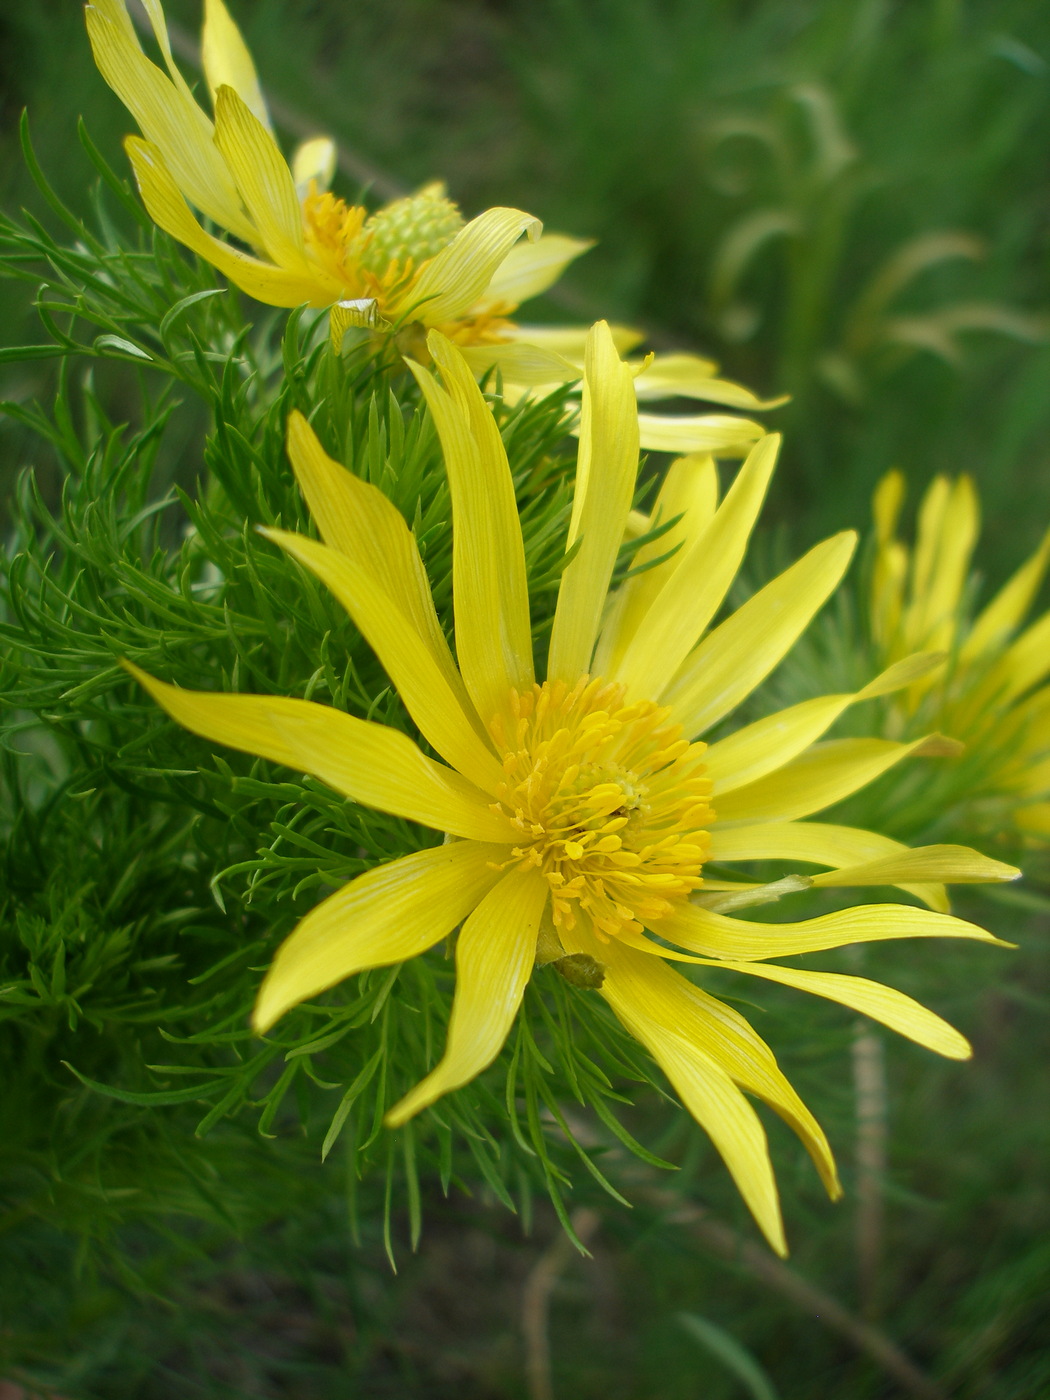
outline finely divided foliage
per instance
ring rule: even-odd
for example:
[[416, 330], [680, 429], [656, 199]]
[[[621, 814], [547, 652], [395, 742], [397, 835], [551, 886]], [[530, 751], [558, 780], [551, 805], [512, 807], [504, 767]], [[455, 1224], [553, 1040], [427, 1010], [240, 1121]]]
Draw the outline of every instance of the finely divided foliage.
[[[826, 739], [845, 713], [887, 695], [900, 705], [934, 683], [950, 644], [937, 632], [898, 649], [863, 684], [738, 723], [736, 716], [838, 586], [854, 549], [850, 532], [823, 541], [734, 610], [727, 605], [774, 468], [777, 440], [735, 413], [666, 418], [637, 405], [677, 395], [752, 413], [770, 407], [692, 354], [623, 361], [640, 337], [624, 327], [525, 327], [513, 316], [586, 247], [509, 208], [469, 221], [433, 186], [372, 214], [329, 193], [333, 147], [320, 138], [283, 161], [248, 51], [220, 0], [207, 0], [203, 49], [214, 120], [199, 105], [173, 62], [159, 0], [145, 4], [164, 67], [147, 59], [121, 0], [86, 7], [96, 62], [142, 129], [127, 145], [146, 210], [81, 134], [119, 215], [98, 198], [99, 232], [73, 216], [39, 177], [50, 209], [75, 232], [65, 247], [33, 221], [0, 225], [6, 270], [37, 282], [47, 343], [9, 354], [59, 362], [55, 407], [4, 406], [63, 473], [59, 501], [28, 472], [19, 488], [3, 594], [7, 895], [19, 941], [3, 970], [2, 1013], [46, 1056], [58, 1137], [76, 1145], [63, 1169], [88, 1194], [115, 1123], [96, 1111], [102, 1093], [132, 1115], [164, 1182], [182, 1171], [181, 1149], [156, 1110], [193, 1113], [200, 1137], [251, 1105], [264, 1135], [298, 1118], [346, 1156], [352, 1212], [359, 1176], [379, 1172], [388, 1250], [395, 1181], [403, 1181], [414, 1241], [420, 1229], [420, 1166], [443, 1184], [480, 1182], [524, 1210], [538, 1181], [571, 1229], [562, 1198], [576, 1160], [616, 1197], [598, 1159], [612, 1138], [653, 1162], [619, 1120], [627, 1080], [672, 1090], [710, 1135], [772, 1246], [786, 1248], [765, 1132], [748, 1096], [769, 1104], [799, 1135], [831, 1195], [840, 1189], [826, 1137], [748, 1021], [705, 989], [760, 978], [843, 1004], [949, 1057], [969, 1053], [961, 1035], [908, 997], [870, 980], [772, 961], [858, 943], [914, 936], [997, 940], [949, 913], [945, 884], [1011, 879], [1016, 871], [957, 844], [909, 848], [874, 830], [812, 819], [916, 756], [953, 752], [939, 734]], [[736, 912], [814, 889], [897, 887], [919, 903], [865, 904], [771, 924]], [[138, 427], [113, 422], [90, 371], [134, 373]], [[204, 1173], [160, 1199], [211, 1220], [224, 1212]], [[297, 309], [251, 324], [205, 263], [263, 303]], [[639, 447], [688, 452], [664, 473], [638, 480]], [[591, 1153], [568, 1103], [590, 1106], [608, 1134]], [[203, 747], [168, 725], [121, 665], [182, 725], [208, 741]], [[716, 458], [745, 460], [722, 499]], [[165, 1212], [110, 1193], [107, 1212]], [[573, 483], [565, 440], [579, 436]]]

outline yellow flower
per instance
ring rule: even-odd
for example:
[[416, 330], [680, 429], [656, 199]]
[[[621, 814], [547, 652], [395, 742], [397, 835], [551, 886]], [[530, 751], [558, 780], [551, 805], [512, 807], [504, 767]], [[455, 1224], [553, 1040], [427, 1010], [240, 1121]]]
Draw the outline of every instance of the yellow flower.
[[[465, 226], [458, 209], [434, 186], [369, 215], [362, 206], [348, 206], [326, 190], [336, 162], [334, 144], [318, 137], [298, 148], [290, 169], [276, 143], [251, 57], [222, 0], [206, 0], [201, 55], [214, 107], [214, 123], [200, 107], [173, 61], [160, 0], [148, 0], [146, 8], [167, 68], [166, 74], [144, 55], [123, 0], [95, 0], [85, 8], [88, 31], [98, 69], [138, 122], [144, 138], [128, 137], [126, 146], [147, 211], [160, 227], [211, 263], [251, 296], [270, 305], [328, 307], [341, 301], [360, 324], [417, 320], [425, 325], [454, 324], [477, 303], [522, 232], [538, 237], [540, 222], [520, 210], [494, 207]], [[259, 254], [253, 256], [204, 230], [189, 205]]]
[[[331, 308], [333, 339], [339, 346], [350, 327], [397, 335], [401, 350], [426, 360], [425, 329], [436, 326], [463, 348], [477, 374], [498, 367], [506, 385], [521, 392], [580, 379], [586, 328], [519, 326], [510, 319], [521, 303], [547, 290], [591, 242], [557, 234], [541, 236], [541, 222], [515, 208], [491, 208], [467, 224], [439, 184], [389, 204], [373, 214], [328, 192], [336, 157], [334, 142], [323, 136], [304, 142], [288, 166], [274, 139], [265, 102], [249, 51], [221, 0], [205, 0], [202, 61], [214, 108], [214, 121], [200, 108], [173, 60], [160, 0], [144, 3], [168, 72], [151, 63], [141, 48], [123, 0], [90, 0], [85, 15], [95, 60], [103, 77], [136, 119], [144, 137], [128, 137], [125, 143], [144, 204], [158, 226], [220, 270], [251, 297], [273, 306]], [[717, 378], [713, 361], [678, 353], [635, 364], [640, 401], [683, 396], [748, 412], [769, 408], [784, 400], [765, 403], [742, 386]], [[707, 451], [741, 457], [766, 431], [760, 424], [732, 413], [667, 416], [641, 414], [642, 447], [664, 451]], [[248, 252], [202, 228], [193, 208], [252, 250]], [[642, 334], [621, 326], [614, 332], [621, 350], [639, 344]]]
[[887, 661], [921, 647], [949, 653], [949, 664], [944, 671], [911, 687], [900, 696], [891, 718], [899, 730], [930, 717], [947, 733], [964, 742], [973, 765], [974, 797], [990, 809], [992, 821], [1002, 830], [1012, 829], [1033, 844], [1050, 844], [1050, 643], [1050, 612], [1024, 625], [1050, 562], [1050, 530], [1032, 556], [975, 617], [970, 617], [969, 566], [979, 532], [979, 501], [971, 478], [936, 477], [920, 505], [915, 547], [912, 551], [895, 536], [906, 485], [899, 470], [884, 476], [875, 493], [876, 556], [872, 582], [871, 625], [874, 642]]
[[[839, 582], [855, 545], [851, 532], [820, 543], [719, 625], [713, 624], [741, 561], [773, 470], [777, 441], [766, 437], [750, 454], [720, 505], [712, 459], [684, 458], [668, 474], [655, 511], [675, 525], [637, 560], [679, 550], [607, 596], [635, 487], [639, 447], [633, 380], [601, 322], [586, 346], [581, 436], [569, 541], [579, 548], [561, 576], [544, 679], [536, 677], [523, 542], [511, 473], [495, 421], [458, 349], [431, 333], [430, 353], [444, 381], [415, 366], [443, 445], [452, 501], [456, 664], [441, 630], [413, 535], [386, 496], [326, 457], [305, 419], [293, 414], [287, 444], [296, 475], [325, 543], [275, 529], [263, 532], [330, 587], [376, 653], [420, 732], [444, 763], [428, 758], [405, 734], [296, 698], [186, 692], [134, 672], [177, 721], [207, 738], [314, 774], [351, 799], [419, 822], [451, 838], [363, 874], [315, 908], [281, 946], [259, 992], [253, 1024], [264, 1032], [288, 1009], [363, 969], [396, 963], [430, 949], [457, 928], [456, 989], [444, 1058], [386, 1117], [393, 1127], [478, 1074], [499, 1054], [536, 963], [559, 960], [575, 979], [598, 987], [624, 1025], [652, 1052], [690, 1111], [708, 1131], [772, 1245], [786, 1248], [765, 1131], [743, 1090], [769, 1103], [801, 1136], [832, 1196], [840, 1190], [826, 1137], [744, 1017], [668, 967], [667, 959], [735, 970], [837, 1000], [948, 1056], [966, 1057], [970, 1047], [946, 1022], [898, 992], [867, 980], [765, 961], [860, 941], [948, 935], [995, 941], [980, 928], [947, 915], [942, 881], [1011, 879], [1017, 872], [961, 847], [906, 848], [875, 833], [803, 820], [925, 746], [874, 739], [817, 741], [847, 707], [921, 676], [930, 659], [910, 657], [857, 693], [821, 697], [746, 726], [708, 745], [695, 738], [730, 714], [781, 659]], [[724, 912], [807, 886], [902, 885], [933, 907], [872, 903], [789, 924], [748, 922]], [[829, 870], [764, 887], [707, 876], [708, 862], [796, 861]]]

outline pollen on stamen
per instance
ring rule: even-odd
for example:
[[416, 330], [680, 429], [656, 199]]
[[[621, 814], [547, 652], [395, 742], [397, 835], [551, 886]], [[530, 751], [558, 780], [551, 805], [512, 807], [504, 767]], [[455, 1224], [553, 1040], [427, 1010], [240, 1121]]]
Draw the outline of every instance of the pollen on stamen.
[[571, 930], [582, 913], [602, 941], [621, 932], [638, 932], [672, 913], [702, 882], [701, 869], [709, 848], [707, 829], [714, 815], [708, 800], [712, 788], [702, 761], [705, 744], [688, 744], [666, 710], [649, 701], [626, 703], [625, 687], [585, 675], [573, 686], [551, 681], [510, 695], [506, 714], [493, 720], [489, 729], [501, 755], [504, 777], [495, 808], [507, 815], [521, 836], [506, 865], [542, 871], [549, 885], [554, 929]]

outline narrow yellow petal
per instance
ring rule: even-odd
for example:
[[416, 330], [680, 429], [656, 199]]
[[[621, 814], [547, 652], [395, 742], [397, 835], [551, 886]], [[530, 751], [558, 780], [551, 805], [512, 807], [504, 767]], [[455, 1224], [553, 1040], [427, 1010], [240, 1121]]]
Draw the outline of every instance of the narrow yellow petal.
[[422, 639], [393, 599], [362, 566], [336, 551], [300, 535], [269, 529], [259, 532], [288, 552], [326, 584], [350, 615], [378, 657], [421, 732], [439, 753], [470, 781], [488, 793], [495, 793], [503, 779], [502, 769], [493, 752], [482, 741]]
[[813, 887], [836, 887], [891, 884], [899, 885], [905, 882], [982, 883], [1018, 879], [1022, 873], [1019, 869], [984, 856], [971, 848], [955, 845], [933, 845], [911, 849], [858, 864], [826, 872], [812, 877]]
[[898, 541], [892, 540], [878, 546], [873, 566], [871, 627], [874, 642], [887, 653], [901, 649], [903, 644], [899, 636], [905, 598], [905, 589], [909, 565], [908, 549]]
[[931, 482], [920, 505], [917, 525], [916, 540], [912, 566], [911, 595], [913, 599], [921, 599], [928, 592], [936, 564], [942, 536], [945, 518], [952, 489], [949, 479], [943, 475], [939, 475]]
[[877, 540], [880, 545], [888, 544], [894, 537], [905, 495], [906, 485], [904, 475], [897, 469], [893, 469], [881, 478], [873, 495], [872, 505]]
[[912, 600], [903, 618], [904, 636], [910, 646], [936, 649], [951, 649], [955, 634], [959, 605], [979, 527], [979, 507], [971, 478], [962, 476], [952, 485], [934, 483], [921, 509], [911, 592]]
[[1043, 680], [1050, 671], [1050, 613], [1046, 613], [1023, 632], [1013, 644], [1005, 657], [1009, 680], [1009, 694], [1013, 696], [1021, 694]]
[[461, 353], [474, 374], [479, 377], [495, 367], [506, 383], [518, 386], [552, 386], [577, 380], [583, 376], [582, 365], [576, 364], [551, 350], [519, 341], [464, 347]]
[[730, 415], [666, 416], [641, 412], [638, 417], [641, 448], [647, 450], [674, 453], [709, 452], [718, 457], [745, 457], [766, 432], [762, 425], [751, 420]]
[[547, 678], [572, 685], [589, 670], [611, 578], [631, 505], [638, 464], [637, 414], [631, 372], [618, 355], [607, 324], [599, 321], [593, 328], [587, 344], [577, 471], [567, 547], [581, 539], [577, 555], [562, 573], [550, 645]]
[[206, 232], [194, 217], [182, 196], [158, 148], [135, 137], [128, 137], [125, 144], [143, 201], [151, 217], [158, 226], [224, 273], [233, 283], [258, 301], [275, 306], [293, 307], [306, 303], [322, 307], [338, 296], [339, 286], [318, 272], [307, 274], [287, 271], [248, 255]]
[[742, 962], [722, 965], [743, 973], [786, 985], [842, 1004], [885, 1025], [921, 1045], [948, 1058], [967, 1059], [973, 1051], [966, 1039], [943, 1019], [903, 993], [868, 979], [852, 976], [782, 967], [766, 963]]
[[872, 581], [872, 631], [874, 640], [887, 654], [896, 646], [902, 613], [909, 562], [908, 550], [896, 539], [895, 534], [906, 491], [905, 477], [895, 468], [883, 476], [873, 494], [872, 505], [876, 536], [876, 549]]
[[1050, 563], [1050, 530], [1048, 530], [1037, 550], [1011, 578], [977, 618], [960, 651], [960, 661], [969, 663], [987, 651], [992, 650], [1008, 640], [1015, 629], [1022, 623], [1032, 604]]
[[832, 866], [857, 864], [909, 849], [906, 845], [880, 834], [859, 828], [816, 822], [791, 822], [782, 821], [715, 828], [711, 834], [710, 861], [788, 860]]
[[[151, 25], [155, 38], [161, 50], [169, 76], [174, 84], [184, 95], [192, 100], [192, 91], [175, 64], [171, 48], [169, 34], [161, 0], [141, 0], [141, 4]], [[124, 8], [123, 0], [120, 0], [121, 8]], [[132, 32], [134, 25], [128, 25]]]
[[545, 234], [534, 241], [515, 244], [499, 265], [481, 299], [484, 304], [498, 303], [510, 311], [525, 301], [541, 294], [557, 281], [570, 263], [593, 246], [594, 241], [579, 239], [559, 234]]
[[710, 746], [704, 759], [714, 796], [719, 796], [753, 782], [782, 767], [818, 740], [832, 724], [854, 701], [854, 695], [829, 695], [808, 700], [754, 722]]
[[[717, 506], [718, 482], [714, 459], [708, 454], [696, 453], [673, 461], [664, 479], [650, 517], [640, 517], [635, 535], [674, 521], [658, 538], [638, 549], [632, 561], [633, 576], [620, 587], [603, 627], [594, 662], [595, 674], [612, 674], [660, 590], [678, 567], [689, 545], [709, 524]], [[629, 531], [633, 522], [629, 516]]]
[[[514, 340], [544, 349], [582, 365], [591, 328], [587, 326], [563, 326], [520, 324], [513, 324], [505, 328], [504, 334]], [[643, 342], [645, 337], [643, 332], [614, 323], [608, 327], [618, 353], [623, 356]]]
[[818, 740], [835, 721], [853, 704], [901, 689], [942, 666], [945, 658], [943, 653], [918, 653], [893, 665], [862, 689], [851, 694], [831, 695], [807, 700], [763, 718], [710, 745], [705, 756], [705, 764], [715, 798], [753, 782], [782, 767]]
[[208, 739], [312, 774], [355, 801], [460, 837], [489, 842], [512, 842], [518, 839], [508, 820], [491, 810], [488, 796], [453, 771], [425, 756], [407, 736], [391, 728], [359, 719], [328, 706], [286, 697], [196, 692], [166, 685], [125, 661], [125, 666], [169, 714], [187, 729]]
[[[857, 828], [807, 821], [797, 822], [782, 821], [717, 828], [712, 832], [709, 859], [713, 861], [779, 860], [842, 867], [891, 856], [909, 849], [904, 844], [873, 832]], [[921, 900], [943, 914], [951, 911], [944, 885], [904, 883], [899, 887]]]
[[272, 126], [253, 61], [243, 38], [222, 0], [205, 0], [205, 12], [202, 30], [201, 55], [203, 68], [214, 105], [219, 89], [224, 86], [232, 88], [264, 127], [271, 131]]
[[338, 160], [338, 150], [335, 142], [330, 136], [320, 135], [301, 142], [294, 150], [291, 163], [292, 176], [300, 199], [305, 198], [313, 184], [320, 193], [328, 189], [334, 176]]
[[1015, 819], [1019, 829], [1027, 834], [1044, 842], [1050, 840], [1050, 802], [1038, 802], [1028, 804], [1020, 808]]
[[488, 1066], [500, 1052], [516, 1016], [535, 961], [539, 923], [549, 892], [546, 882], [533, 871], [523, 873], [515, 870], [505, 873], [465, 921], [456, 943], [456, 987], [445, 1052], [437, 1067], [385, 1115], [386, 1126], [396, 1128], [444, 1094], [467, 1083]]
[[760, 411], [775, 408], [787, 402], [787, 395], [764, 401], [742, 385], [714, 377], [712, 362], [692, 354], [655, 355], [650, 365], [637, 376], [635, 386], [639, 402], [668, 397], [686, 397], [749, 411]]
[[302, 210], [291, 173], [270, 132], [231, 86], [222, 85], [215, 94], [215, 142], [236, 182], [238, 191], [253, 222], [263, 249], [274, 262], [289, 270], [305, 273], [308, 269], [305, 253]]
[[477, 904], [500, 877], [493, 865], [507, 848], [468, 841], [458, 841], [416, 852], [380, 866], [355, 879], [311, 911], [281, 945], [260, 988], [252, 1018], [253, 1028], [264, 1034], [287, 1010], [365, 969], [393, 964], [417, 956], [446, 936]]
[[496, 207], [486, 211], [463, 227], [449, 245], [425, 265], [409, 292], [409, 301], [399, 309], [430, 326], [439, 325], [468, 311], [481, 299], [494, 274], [522, 233], [526, 233], [530, 240], [538, 238], [542, 228], [540, 221], [518, 209]]
[[85, 8], [86, 23], [95, 61], [102, 76], [132, 114], [146, 139], [158, 148], [176, 186], [201, 212], [249, 243], [257, 238], [253, 227], [243, 212], [234, 181], [212, 139], [212, 123], [191, 96], [146, 57], [135, 35], [122, 0], [97, 0]]
[[662, 696], [689, 737], [703, 732], [741, 703], [783, 658], [839, 583], [851, 559], [856, 542], [856, 533], [848, 530], [822, 542], [759, 591], [707, 637], [685, 660]]
[[[660, 937], [709, 958], [751, 960], [811, 953], [854, 944], [917, 937], [959, 937], [1009, 947], [981, 927], [950, 915], [900, 904], [864, 904], [801, 921], [771, 923], [748, 921], [691, 904], [680, 907], [658, 925]], [[674, 952], [653, 943], [650, 951], [661, 957], [676, 958]]]
[[513, 482], [496, 422], [461, 354], [442, 336], [432, 331], [427, 343], [446, 384], [444, 390], [429, 372], [408, 361], [423, 391], [441, 439], [452, 500], [453, 524], [453, 582], [457, 655], [466, 688], [485, 723], [507, 709], [511, 688], [521, 692], [533, 684], [532, 644], [524, 550]]
[[778, 1197], [765, 1134], [755, 1113], [721, 1062], [728, 1058], [743, 1079], [759, 1083], [783, 1108], [794, 1109], [795, 1105], [761, 1062], [760, 1042], [741, 1019], [712, 1015], [711, 1000], [656, 958], [648, 958], [623, 946], [617, 939], [600, 945], [579, 926], [564, 941], [568, 950], [589, 952], [606, 966], [602, 993], [626, 1028], [646, 1047], [667, 1075], [689, 1112], [709, 1134], [761, 1229], [777, 1253], [787, 1253]]
[[832, 740], [816, 745], [773, 773], [723, 796], [718, 803], [717, 814], [719, 822], [789, 821], [817, 812], [838, 802], [872, 781], [897, 763], [921, 750], [928, 754], [931, 750], [928, 737], [908, 743], [869, 738]]
[[476, 717], [436, 613], [426, 572], [414, 537], [401, 514], [385, 494], [326, 455], [311, 426], [302, 414], [293, 410], [287, 425], [288, 453], [298, 482], [324, 542], [368, 571], [415, 628], [448, 685], [481, 735], [485, 731]]
[[685, 549], [680, 563], [656, 596], [611, 679], [625, 682], [633, 695], [658, 700], [718, 610], [740, 566], [774, 469], [780, 438], [771, 435], [754, 448], [708, 526]]

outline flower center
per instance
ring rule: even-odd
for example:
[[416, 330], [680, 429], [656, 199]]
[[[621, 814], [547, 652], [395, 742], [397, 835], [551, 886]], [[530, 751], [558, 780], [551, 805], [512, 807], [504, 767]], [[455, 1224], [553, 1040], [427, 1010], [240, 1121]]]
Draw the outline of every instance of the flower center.
[[713, 817], [701, 756], [706, 746], [683, 739], [680, 726], [668, 723], [670, 711], [647, 701], [625, 704], [625, 687], [585, 676], [574, 686], [548, 682], [512, 696], [511, 717], [495, 719], [490, 728], [501, 753], [505, 778], [498, 802], [522, 835], [509, 863], [542, 872], [550, 887], [554, 928], [572, 929], [582, 911], [602, 939], [624, 931], [638, 932], [670, 914], [702, 881], [700, 871], [710, 843], [705, 827]]
[[372, 297], [382, 303], [405, 291], [423, 266], [448, 244], [463, 225], [462, 215], [453, 203], [437, 194], [426, 192], [396, 201], [370, 216], [364, 206], [350, 206], [329, 192], [318, 193], [314, 186], [303, 200], [304, 235], [308, 253], [320, 266], [343, 284], [348, 299]]

